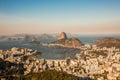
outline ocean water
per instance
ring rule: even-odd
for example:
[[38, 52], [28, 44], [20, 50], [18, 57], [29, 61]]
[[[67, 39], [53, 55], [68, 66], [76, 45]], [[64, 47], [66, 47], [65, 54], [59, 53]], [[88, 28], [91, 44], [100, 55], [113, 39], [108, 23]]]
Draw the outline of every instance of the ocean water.
[[7, 49], [11, 49], [13, 47], [24, 48], [28, 48], [36, 50], [43, 53], [42, 54], [41, 56], [37, 56], [38, 58], [53, 59], [65, 59], [67, 57], [74, 58], [74, 54], [78, 52], [80, 52], [80, 50], [76, 49], [72, 49], [57, 47], [51, 47], [41, 46], [33, 45], [26, 41], [0, 41], [0, 49], [5, 49], [3, 50]]
[[102, 39], [106, 37], [110, 37], [118, 39], [120, 39], [120, 35], [119, 34], [115, 35], [109, 35], [105, 34], [107, 35], [86, 35], [76, 36], [77, 38], [85, 44], [94, 44], [95, 41], [99, 39]]
[[[12, 47], [25, 48], [29, 48], [34, 49], [43, 53], [42, 54], [41, 56], [38, 56], [38, 58], [53, 59], [65, 59], [66, 57], [75, 58], [75, 53], [79, 53], [81, 51], [78, 49], [72, 49], [57, 47], [51, 47], [39, 46], [30, 44], [28, 41], [7, 41], [9, 40], [1, 41], [0, 39], [0, 49], [11, 49]], [[76, 36], [76, 38], [77, 38], [85, 44], [93, 44], [95, 40], [104, 38], [105, 37], [106, 37], [106, 35], [102, 35], [98, 36], [94, 35], [95, 36]], [[47, 39], [41, 39], [38, 41], [46, 43], [51, 42], [56, 40], [54, 39], [49, 39], [51, 40]], [[120, 36], [118, 35], [111, 35], [107, 36], [107, 37], [112, 37], [120, 39]]]

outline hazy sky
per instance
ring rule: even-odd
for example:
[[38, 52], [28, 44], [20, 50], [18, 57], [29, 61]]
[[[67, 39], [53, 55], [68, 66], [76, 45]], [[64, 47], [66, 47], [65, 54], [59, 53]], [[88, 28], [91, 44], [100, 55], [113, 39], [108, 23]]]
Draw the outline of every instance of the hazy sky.
[[67, 32], [71, 33], [90, 34], [111, 34], [116, 33], [114, 34], [120, 33], [120, 0], [0, 0], [0, 34], [4, 34], [27, 33], [39, 34], [40, 33], [55, 33], [64, 31]]

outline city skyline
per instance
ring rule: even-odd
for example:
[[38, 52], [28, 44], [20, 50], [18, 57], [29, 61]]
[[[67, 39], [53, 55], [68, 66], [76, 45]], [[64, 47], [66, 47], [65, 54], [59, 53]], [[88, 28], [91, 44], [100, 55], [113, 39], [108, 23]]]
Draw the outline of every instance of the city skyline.
[[120, 1], [118, 0], [75, 0], [0, 0], [0, 34], [14, 34], [27, 33], [31, 34], [50, 33], [55, 33], [64, 32], [71, 33], [90, 34], [119, 34], [120, 32], [120, 5]]

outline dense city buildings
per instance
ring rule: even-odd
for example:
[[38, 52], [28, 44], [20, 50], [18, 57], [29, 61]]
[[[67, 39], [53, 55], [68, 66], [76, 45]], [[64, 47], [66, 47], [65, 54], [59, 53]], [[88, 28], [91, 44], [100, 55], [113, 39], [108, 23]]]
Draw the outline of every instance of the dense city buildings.
[[[106, 47], [100, 48], [95, 45], [90, 45], [88, 44], [81, 47], [80, 46], [81, 51], [80, 53], [76, 53], [76, 59], [72, 59], [68, 58], [60, 60], [44, 59], [39, 59], [32, 55], [38, 52], [35, 50], [23, 48], [15, 48], [15, 47], [10, 50], [0, 50], [0, 58], [5, 61], [7, 61], [18, 64], [23, 64], [24, 71], [23, 71], [25, 76], [26, 75], [30, 73], [33, 73], [42, 72], [46, 70], [53, 70], [66, 72], [66, 73], [74, 75], [80, 77], [88, 77], [93, 80], [119, 80], [120, 78], [120, 49], [118, 48], [113, 47], [109, 48]], [[12, 66], [8, 68], [10, 69], [9, 70], [13, 68]]]

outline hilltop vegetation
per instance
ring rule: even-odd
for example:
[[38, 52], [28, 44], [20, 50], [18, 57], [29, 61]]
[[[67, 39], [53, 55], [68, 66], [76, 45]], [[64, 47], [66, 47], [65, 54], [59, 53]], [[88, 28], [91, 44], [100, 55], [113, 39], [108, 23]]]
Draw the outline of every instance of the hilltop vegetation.
[[96, 40], [95, 43], [97, 46], [102, 47], [109, 47], [107, 48], [113, 47], [120, 48], [120, 39], [110, 38], [111, 37], [108, 37], [104, 38], [100, 40]]
[[18, 77], [12, 79], [16, 80], [78, 80], [78, 78], [72, 75], [67, 74], [67, 73], [53, 70], [49, 70], [39, 73], [31, 73], [25, 76], [22, 76]]
[[18, 75], [25, 73], [24, 72], [23, 64], [19, 63], [21, 64], [12, 63], [8, 61], [5, 61], [0, 58], [0, 76], [5, 76]]

